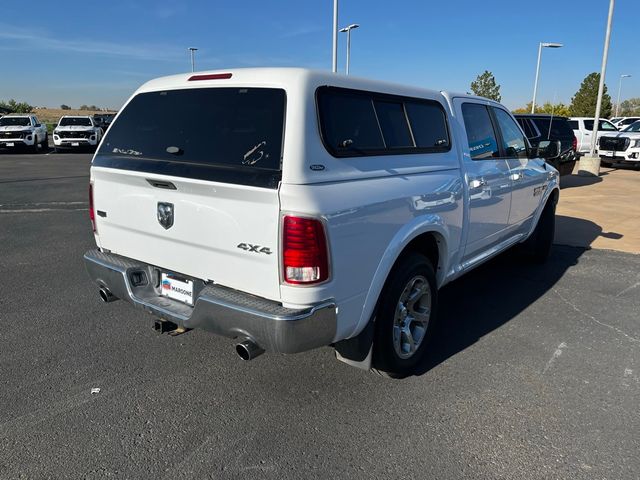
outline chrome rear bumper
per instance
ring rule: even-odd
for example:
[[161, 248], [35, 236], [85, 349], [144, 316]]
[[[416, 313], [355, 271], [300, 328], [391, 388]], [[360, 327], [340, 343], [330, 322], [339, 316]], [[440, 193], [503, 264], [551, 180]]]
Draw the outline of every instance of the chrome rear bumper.
[[[118, 298], [125, 300], [155, 316], [172, 322], [183, 328], [200, 328], [231, 338], [249, 338], [266, 350], [283, 353], [297, 353], [333, 343], [336, 332], [337, 315], [335, 303], [331, 300], [301, 310], [286, 308], [275, 302], [221, 286], [207, 284], [199, 280], [194, 280], [194, 307], [160, 296], [159, 278], [160, 268], [128, 258], [91, 249], [84, 256], [85, 265], [92, 280]], [[145, 284], [139, 282], [142, 272], [146, 278]]]

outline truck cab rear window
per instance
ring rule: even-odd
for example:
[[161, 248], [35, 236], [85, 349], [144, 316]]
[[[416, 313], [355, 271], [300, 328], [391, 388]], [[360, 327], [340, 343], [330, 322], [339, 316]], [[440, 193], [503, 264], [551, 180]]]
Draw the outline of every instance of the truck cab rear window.
[[320, 87], [317, 92], [317, 104], [322, 138], [326, 148], [335, 157], [349, 157], [447, 151], [451, 148], [444, 108], [436, 101], [418, 98], [413, 98], [332, 87]]
[[[285, 93], [283, 89], [261, 88], [197, 88], [141, 93], [134, 97], [111, 126], [98, 152], [96, 164], [107, 163], [108, 157], [118, 157], [121, 165], [123, 159], [136, 160], [138, 168], [144, 160], [185, 164], [182, 169], [170, 168], [172, 174], [200, 178], [203, 169], [198, 167], [217, 167], [245, 172], [253, 178], [256, 171], [269, 172], [281, 172], [281, 166], [284, 118], [285, 112]], [[151, 168], [147, 165], [136, 169], [147, 171]], [[225, 179], [234, 183], [252, 183], [239, 180], [233, 181]]]

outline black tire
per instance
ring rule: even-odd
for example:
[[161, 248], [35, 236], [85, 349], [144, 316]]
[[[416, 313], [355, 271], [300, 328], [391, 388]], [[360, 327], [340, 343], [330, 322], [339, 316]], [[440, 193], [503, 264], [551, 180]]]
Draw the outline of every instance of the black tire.
[[43, 141], [41, 143], [42, 150], [43, 152], [47, 152], [48, 150], [48, 134], [45, 134]]
[[[418, 253], [410, 253], [401, 257], [389, 276], [379, 299], [374, 320], [373, 372], [394, 378], [402, 378], [408, 376], [423, 359], [435, 328], [438, 294], [434, 269], [428, 258]], [[413, 352], [403, 350], [403, 346], [410, 345], [409, 336], [413, 344], [418, 343]], [[416, 299], [411, 306], [411, 293], [415, 293]], [[410, 330], [413, 324], [414, 330]]]
[[556, 203], [551, 197], [547, 202], [535, 228], [531, 235], [524, 244], [526, 255], [535, 263], [542, 264], [548, 259], [554, 239], [555, 231], [555, 217]]
[[34, 153], [38, 153], [39, 142], [37, 140], [37, 136], [34, 132], [34, 143], [30, 148], [31, 152]]
[[609, 168], [612, 167], [613, 163], [606, 159], [602, 157], [601, 158], [601, 165]]

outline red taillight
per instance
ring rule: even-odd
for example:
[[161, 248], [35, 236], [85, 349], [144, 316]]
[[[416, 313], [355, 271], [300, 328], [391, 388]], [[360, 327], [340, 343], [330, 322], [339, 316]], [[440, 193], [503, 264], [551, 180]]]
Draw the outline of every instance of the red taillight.
[[572, 147], [574, 151], [577, 151], [577, 139], [575, 135], [574, 135], [572, 143]]
[[94, 232], [96, 232], [95, 217], [94, 209], [93, 192], [93, 185], [91, 182], [89, 185], [89, 214], [92, 226], [93, 233]]
[[219, 74], [207, 74], [193, 75], [187, 80], [189, 81], [210, 80], [229, 79], [233, 76], [232, 75], [231, 73], [221, 73]]
[[288, 216], [284, 216], [282, 232], [283, 258], [283, 276], [286, 283], [299, 285], [304, 284], [313, 284], [323, 282], [329, 278], [329, 264], [326, 238], [323, 223], [316, 219]]

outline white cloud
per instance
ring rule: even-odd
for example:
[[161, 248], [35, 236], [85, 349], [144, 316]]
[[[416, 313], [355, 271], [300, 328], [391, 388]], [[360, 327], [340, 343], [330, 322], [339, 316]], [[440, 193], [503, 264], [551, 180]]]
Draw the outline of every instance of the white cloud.
[[[87, 39], [60, 39], [41, 32], [16, 28], [9, 25], [0, 23], [0, 39], [6, 40], [14, 44], [12, 49], [33, 50], [49, 50], [72, 53], [120, 57], [126, 57], [141, 60], [149, 60], [172, 61], [183, 59], [186, 55], [185, 50], [171, 46], [163, 45], [135, 44], [123, 44], [111, 42], [98, 42]], [[3, 49], [8, 49], [6, 44]]]
[[321, 27], [314, 25], [303, 25], [290, 28], [285, 28], [283, 32], [280, 36], [282, 38], [291, 38], [309, 35], [317, 33], [323, 30]]

